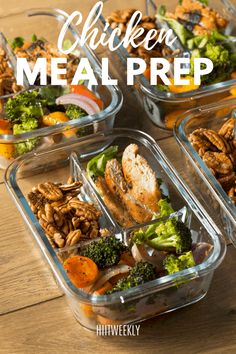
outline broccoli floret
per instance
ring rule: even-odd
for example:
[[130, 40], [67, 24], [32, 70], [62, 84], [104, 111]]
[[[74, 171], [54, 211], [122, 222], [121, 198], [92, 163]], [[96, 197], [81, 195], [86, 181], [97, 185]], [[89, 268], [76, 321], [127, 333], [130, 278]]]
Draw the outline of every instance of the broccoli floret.
[[164, 268], [167, 272], [170, 275], [188, 268], [195, 266], [195, 262], [193, 256], [192, 251], [190, 251], [183, 254], [179, 256], [172, 255], [168, 255], [163, 262]]
[[39, 121], [37, 119], [33, 118], [30, 118], [26, 121], [24, 121], [20, 124], [14, 124], [13, 127], [13, 134], [21, 134], [38, 128], [39, 124]]
[[66, 112], [66, 114], [71, 120], [80, 118], [86, 116], [87, 114], [83, 109], [78, 106], [71, 104], [67, 107], [65, 114]]
[[206, 48], [204, 55], [206, 57], [212, 60], [213, 64], [217, 65], [226, 63], [229, 59], [229, 51], [221, 46], [222, 45], [215, 45], [211, 43], [207, 43]]
[[[149, 226], [145, 232], [142, 228], [134, 233], [132, 237], [132, 243], [141, 244], [145, 243], [146, 240], [156, 234], [156, 227], [161, 223], [163, 223], [163, 221], [157, 222], [158, 222], [154, 224]], [[153, 216], [153, 220], [167, 216], [175, 212], [174, 211], [174, 210], [166, 198], [162, 199], [161, 198], [158, 202], [159, 209], [159, 213]]]
[[46, 102], [43, 100], [37, 91], [33, 91], [29, 92], [24, 92], [19, 94], [12, 98], [8, 99], [5, 108], [6, 115], [8, 119], [14, 123], [22, 122], [32, 118], [36, 118], [36, 119], [40, 118], [43, 114], [42, 106], [44, 106]]
[[151, 237], [147, 238], [145, 242], [150, 246], [160, 251], [175, 252], [179, 254], [190, 250], [192, 244], [191, 233], [188, 227], [181, 221], [174, 219], [176, 218], [172, 218], [168, 220], [163, 222], [162, 222], [157, 226], [155, 230], [155, 234]]
[[[27, 132], [37, 128], [38, 126], [38, 120], [34, 118], [30, 118], [32, 119], [28, 119], [26, 122], [22, 122], [22, 124], [14, 124], [13, 127], [13, 133], [14, 135], [26, 133]], [[38, 139], [34, 138], [32, 139], [26, 140], [19, 142], [15, 144], [15, 154], [19, 156], [30, 151], [34, 149], [38, 142]]]
[[174, 211], [174, 210], [166, 198], [162, 199], [161, 198], [158, 202], [158, 205], [160, 209], [160, 211], [158, 215], [160, 217], [168, 216], [169, 215], [175, 212]]
[[112, 294], [112, 293], [121, 291], [129, 289], [140, 285], [153, 280], [157, 278], [156, 272], [155, 271], [155, 267], [151, 264], [147, 262], [143, 262], [141, 261], [136, 264], [131, 270], [128, 276], [125, 277], [119, 280], [113, 289], [108, 291], [106, 294]]
[[[190, 250], [192, 242], [191, 233], [188, 227], [181, 221], [177, 220], [176, 216], [166, 220], [158, 221], [154, 224], [149, 226], [146, 230], [142, 229], [139, 230], [134, 233], [131, 240], [131, 243], [142, 244], [146, 244], [160, 251], [175, 252], [179, 254]], [[160, 210], [159, 214], [155, 215], [154, 219], [158, 217], [158, 218], [162, 218], [169, 215], [173, 213], [174, 211], [170, 204], [168, 203], [167, 199], [161, 199], [158, 203]]]
[[82, 255], [91, 259], [95, 262], [100, 269], [103, 269], [117, 264], [120, 260], [121, 253], [128, 249], [127, 248], [121, 241], [120, 241], [113, 236], [109, 237], [105, 237], [98, 241], [95, 241], [91, 243], [83, 250], [82, 251]]

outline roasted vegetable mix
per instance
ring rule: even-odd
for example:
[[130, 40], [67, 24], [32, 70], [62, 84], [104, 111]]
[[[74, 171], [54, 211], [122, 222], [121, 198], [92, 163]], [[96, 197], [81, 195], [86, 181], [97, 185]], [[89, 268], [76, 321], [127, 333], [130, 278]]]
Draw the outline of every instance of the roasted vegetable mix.
[[[64, 87], [58, 86], [49, 86], [38, 89], [20, 92], [19, 94], [7, 99], [2, 114], [5, 118], [1, 120], [2, 123], [1, 134], [15, 135], [27, 133], [43, 127], [52, 126], [63, 123], [97, 113], [102, 109], [103, 105], [102, 101], [91, 91], [83, 85]], [[1, 143], [0, 150], [0, 155], [8, 158], [16, 157], [32, 150], [37, 146], [43, 144], [37, 137], [32, 139], [23, 139], [14, 144], [9, 144], [5, 148]], [[84, 132], [80, 129], [76, 129], [68, 130], [65, 128], [63, 134], [66, 138], [82, 134]], [[52, 139], [45, 139], [44, 144], [48, 145], [53, 143]], [[9, 151], [6, 154], [6, 149]]]
[[[208, 58], [212, 60], [214, 68], [211, 73], [202, 77], [201, 85], [206, 85], [219, 82], [233, 78], [236, 67], [236, 56], [235, 43], [236, 37], [228, 36], [224, 34], [228, 24], [227, 20], [216, 11], [208, 6], [208, 1], [186, 0], [181, 0], [173, 13], [168, 12], [168, 9], [163, 6], [160, 7], [157, 16], [157, 21], [165, 21], [178, 37], [185, 50], [189, 54], [191, 66], [190, 75], [190, 79], [194, 73], [193, 58]], [[172, 92], [179, 93], [189, 90], [193, 90], [199, 88], [191, 84], [186, 87], [175, 86], [172, 84], [167, 89]]]

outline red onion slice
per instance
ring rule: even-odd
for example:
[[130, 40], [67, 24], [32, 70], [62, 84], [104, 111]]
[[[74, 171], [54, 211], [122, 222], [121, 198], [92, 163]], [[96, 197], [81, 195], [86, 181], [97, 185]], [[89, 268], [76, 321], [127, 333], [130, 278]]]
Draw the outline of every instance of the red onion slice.
[[195, 244], [192, 249], [193, 257], [196, 264], [196, 265], [200, 264], [205, 261], [208, 256], [213, 248], [214, 247], [210, 244], [205, 242], [201, 242], [196, 244]]
[[73, 104], [78, 106], [84, 110], [84, 111], [90, 115], [100, 112], [100, 108], [97, 104], [96, 102], [95, 102], [91, 99], [85, 96], [78, 94], [73, 93], [69, 93], [69, 94], [64, 95], [57, 98], [56, 100], [56, 104], [58, 105], [62, 104], [63, 105], [69, 104]]
[[92, 286], [90, 290], [92, 292], [93, 292], [99, 289], [110, 279], [115, 276], [119, 274], [121, 274], [128, 273], [131, 269], [131, 267], [127, 265], [121, 264], [116, 266], [115, 266], [108, 269], [102, 272], [101, 276], [99, 278]]

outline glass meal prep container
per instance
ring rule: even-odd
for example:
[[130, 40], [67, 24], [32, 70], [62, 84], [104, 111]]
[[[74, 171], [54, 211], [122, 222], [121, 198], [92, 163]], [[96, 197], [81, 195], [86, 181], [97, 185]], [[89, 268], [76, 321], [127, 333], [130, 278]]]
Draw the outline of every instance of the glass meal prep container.
[[[144, 75], [139, 75], [133, 90], [141, 101], [148, 116], [154, 124], [163, 129], [172, 130], [174, 123], [178, 117], [187, 110], [202, 105], [217, 101], [227, 96], [231, 95], [230, 91], [236, 84], [235, 79], [225, 81], [218, 83], [207, 85], [191, 91], [179, 93], [166, 92], [151, 85]], [[160, 5], [165, 5], [168, 11], [173, 11], [178, 4], [178, 1], [169, 4], [168, 1], [159, 1], [158, 3], [151, 0], [140, 1], [138, 5], [136, 1], [130, 1], [128, 5], [126, 1], [119, 1], [119, 7], [115, 7], [113, 1], [109, 0], [104, 0], [104, 6], [102, 14], [100, 17], [100, 27], [103, 31], [106, 23], [106, 19], [110, 16], [113, 11], [125, 9], [136, 9], [141, 11], [143, 15], [154, 16], [157, 12]], [[226, 1], [215, 0], [209, 2], [209, 6], [218, 11], [228, 20], [228, 24], [225, 30], [225, 34], [230, 35], [236, 35], [236, 30], [235, 9], [233, 4], [227, 1], [227, 7], [225, 5]], [[116, 51], [112, 52], [106, 51], [110, 58], [117, 56], [116, 64], [118, 61], [123, 65], [115, 68], [122, 74], [127, 65], [127, 59], [130, 55], [125, 47], [121, 46]], [[182, 54], [175, 55], [181, 57], [190, 57], [178, 39], [170, 48], [175, 51], [178, 47], [184, 50]], [[115, 42], [116, 46], [120, 43], [120, 39], [116, 37]], [[169, 29], [162, 21], [159, 26]], [[105, 30], [109, 34], [113, 29], [109, 27]], [[169, 54], [167, 52], [166, 56], [162, 55], [160, 56], [168, 58]], [[135, 53], [134, 57], [139, 57]], [[122, 27], [122, 22], [120, 26]]]
[[[84, 135], [112, 128], [117, 113], [121, 107], [123, 98], [121, 92], [117, 86], [107, 85], [101, 85], [101, 67], [97, 58], [86, 44], [82, 47], [78, 46], [75, 55], [88, 58], [98, 84], [91, 87], [84, 81], [84, 85], [94, 92], [103, 102], [104, 108], [99, 112], [92, 115], [89, 115], [63, 123], [57, 124], [53, 126], [39, 128], [25, 133], [16, 135], [0, 133], [0, 168], [5, 169], [9, 163], [13, 160], [15, 153], [19, 144], [31, 142], [33, 139], [38, 140], [34, 150], [45, 148], [50, 140], [50, 144], [55, 144], [69, 140], [73, 137], [78, 138], [74, 133], [76, 127]], [[15, 73], [16, 67], [16, 57], [8, 43], [6, 43], [6, 37], [10, 42], [16, 37], [22, 37], [27, 41], [31, 41], [31, 37], [35, 35], [38, 39], [42, 38], [51, 43], [57, 47], [57, 40], [61, 28], [68, 16], [64, 11], [56, 9], [49, 9], [39, 8], [13, 14], [4, 17], [0, 17], [0, 46], [2, 43], [4, 49], [8, 54], [9, 65]], [[65, 39], [66, 40], [74, 41], [79, 35], [75, 27], [71, 25]], [[11, 95], [0, 96], [1, 107], [3, 107]], [[23, 90], [31, 89], [25, 77]], [[0, 114], [0, 118], [4, 118], [4, 108]], [[64, 135], [65, 130], [69, 133]]]
[[[54, 146], [51, 150], [47, 150], [19, 158], [12, 163], [8, 168], [5, 175], [5, 182], [8, 189], [50, 266], [57, 282], [65, 294], [75, 316], [82, 326], [95, 331], [98, 324], [125, 324], [138, 322], [188, 305], [196, 302], [205, 296], [210, 285], [214, 271], [219, 265], [223, 259], [226, 251], [225, 242], [218, 229], [180, 179], [153, 139], [146, 134], [139, 131], [124, 129], [115, 129], [105, 132], [101, 132], [61, 146]], [[46, 181], [56, 181], [65, 182], [70, 174], [75, 180], [80, 180], [84, 183], [80, 195], [80, 199], [93, 202], [102, 212], [100, 224], [126, 243], [130, 236], [130, 232], [140, 227], [135, 225], [132, 229], [125, 229], [119, 226], [115, 221], [85, 172], [86, 162], [96, 155], [95, 151], [103, 151], [105, 146], [118, 145], [120, 153], [131, 143], [137, 144], [142, 155], [165, 185], [173, 207], [179, 214], [187, 216], [187, 221], [191, 230], [193, 242], [206, 242], [212, 245], [212, 249], [207, 258], [200, 264], [175, 274], [162, 277], [134, 288], [118, 293], [100, 296], [88, 294], [74, 286], [69, 279], [60, 261], [68, 256], [68, 251], [77, 251], [80, 247], [79, 243], [70, 248], [55, 249], [51, 245], [27, 201], [27, 195], [33, 186]], [[181, 277], [181, 283], [176, 283]], [[149, 225], [153, 221], [143, 225]]]
[[219, 215], [219, 219], [217, 220], [221, 229], [230, 239], [236, 246], [236, 207], [221, 185], [195, 149], [194, 149], [187, 137], [196, 129], [203, 128], [218, 131], [224, 123], [230, 118], [235, 118], [236, 99], [222, 101], [214, 104], [204, 106], [198, 109], [187, 112], [180, 117], [176, 123], [174, 130], [175, 137], [180, 146], [183, 153], [182, 155], [186, 165], [186, 178], [193, 191], [194, 192], [198, 193], [200, 200], [210, 214], [214, 211], [215, 215]]

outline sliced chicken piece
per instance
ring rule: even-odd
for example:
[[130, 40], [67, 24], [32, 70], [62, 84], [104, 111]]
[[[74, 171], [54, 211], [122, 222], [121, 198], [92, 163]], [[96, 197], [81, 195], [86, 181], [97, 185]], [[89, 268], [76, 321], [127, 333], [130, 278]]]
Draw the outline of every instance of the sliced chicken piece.
[[123, 206], [115, 195], [109, 190], [105, 180], [103, 177], [99, 176], [96, 181], [96, 186], [101, 194], [103, 198], [104, 202], [109, 210], [116, 220], [120, 225], [127, 228], [132, 226], [135, 225], [135, 221], [131, 218], [127, 210]]
[[122, 162], [122, 166], [125, 179], [129, 187], [129, 192], [140, 205], [143, 205], [153, 212], [158, 212], [158, 206], [157, 202], [161, 197], [159, 186], [154, 172], [149, 165], [145, 158], [138, 154], [140, 148], [135, 144], [131, 144], [123, 151]]
[[[189, 15], [193, 16], [198, 13], [202, 18], [200, 22], [198, 22], [201, 26], [209, 30], [211, 30], [215, 28], [225, 28], [227, 25], [227, 20], [216, 11], [213, 9], [203, 4], [198, 1], [190, 0], [183, 0], [181, 4], [176, 7], [175, 15], [178, 17], [178, 12], [185, 12], [189, 17]], [[195, 22], [191, 20], [191, 17], [188, 21], [196, 23]], [[187, 20], [185, 19], [187, 18], [182, 18], [180, 13], [180, 18]], [[180, 9], [183, 8], [183, 10]]]
[[116, 196], [117, 196], [120, 201], [123, 205], [128, 211], [131, 216], [137, 223], [141, 223], [145, 222], [150, 221], [152, 217], [152, 213], [148, 210], [147, 210], [135, 200], [133, 196], [129, 193], [129, 189], [127, 184], [124, 178], [121, 165], [119, 161], [115, 159], [107, 161], [105, 172], [105, 180], [108, 187], [111, 192]]

